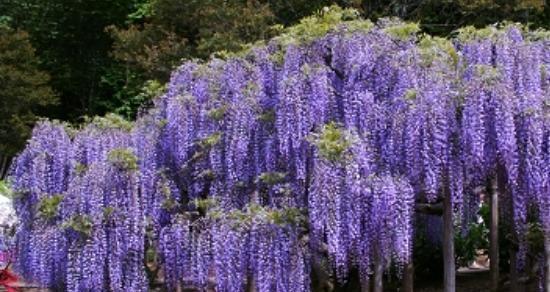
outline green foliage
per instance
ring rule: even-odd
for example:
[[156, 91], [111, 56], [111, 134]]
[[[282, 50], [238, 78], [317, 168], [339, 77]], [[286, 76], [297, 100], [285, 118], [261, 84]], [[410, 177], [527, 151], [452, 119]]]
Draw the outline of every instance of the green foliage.
[[[269, 6], [275, 17], [280, 26], [288, 26], [297, 23], [301, 19], [305, 17], [310, 16], [313, 12], [321, 10], [324, 7], [332, 4], [336, 1], [324, 0], [288, 0], [284, 1], [274, 0], [268, 0]], [[341, 6], [344, 3], [340, 3]]]
[[417, 97], [417, 91], [414, 89], [407, 89], [404, 95], [404, 99], [413, 104]]
[[422, 58], [425, 65], [431, 65], [435, 59], [442, 60], [455, 67], [457, 66], [459, 59], [458, 53], [456, 51], [455, 47], [450, 40], [444, 38], [438, 37], [434, 37], [427, 35], [423, 35], [419, 42], [420, 54]]
[[130, 25], [127, 29], [109, 26], [106, 31], [110, 34], [114, 41], [112, 56], [122, 63], [133, 72], [145, 77], [147, 79], [160, 80], [162, 83], [168, 81], [171, 71], [182, 62], [182, 59], [191, 55], [190, 49], [188, 46], [188, 41], [184, 36], [180, 35], [173, 31], [151, 24], [146, 24], [142, 26]]
[[284, 61], [285, 48], [290, 45], [297, 45], [309, 43], [323, 36], [332, 31], [343, 31], [349, 33], [360, 31], [368, 31], [375, 25], [368, 20], [358, 18], [360, 15], [358, 11], [350, 8], [346, 9], [334, 5], [329, 7], [325, 7], [312, 15], [301, 19], [299, 23], [289, 27], [285, 28], [281, 26], [275, 26], [279, 36], [273, 38], [273, 41], [277, 43], [281, 48], [271, 56], [273, 61], [280, 64]]
[[219, 121], [223, 120], [224, 117], [227, 110], [227, 107], [225, 106], [220, 106], [220, 107], [209, 110], [207, 114], [209, 118], [215, 121]]
[[175, 209], [178, 205], [176, 201], [171, 198], [166, 198], [162, 201], [161, 208], [167, 211], [171, 211]]
[[134, 171], [138, 169], [138, 161], [137, 157], [130, 148], [120, 148], [112, 150], [108, 153], [108, 160], [111, 164], [120, 169], [128, 171]]
[[152, 16], [153, 14], [153, 2], [151, 1], [141, 1], [134, 4], [134, 11], [129, 14], [128, 13], [126, 24], [130, 24], [139, 22], [144, 20]]
[[76, 215], [72, 217], [67, 221], [62, 224], [62, 228], [66, 229], [70, 229], [80, 234], [85, 237], [90, 237], [92, 233], [93, 228], [93, 224], [91, 218], [87, 215]]
[[13, 190], [10, 187], [7, 181], [0, 180], [0, 196], [3, 196], [9, 198], [13, 198], [14, 196]]
[[541, 222], [534, 221], [536, 222], [529, 222], [526, 237], [527, 241], [529, 244], [531, 250], [535, 253], [544, 251], [544, 231], [543, 226], [539, 223]]
[[7, 28], [9, 27], [12, 20], [12, 18], [8, 16], [4, 15], [0, 15], [0, 27], [3, 28]]
[[219, 143], [222, 137], [222, 133], [220, 132], [214, 132], [214, 133], [198, 141], [198, 144], [201, 149], [205, 149], [206, 150], [210, 149]]
[[[126, 27], [118, 26], [109, 26], [108, 31], [114, 39], [113, 56], [136, 71], [140, 72], [148, 79], [155, 79], [165, 83], [174, 67], [180, 64], [182, 59], [196, 57], [205, 58], [218, 51], [224, 51], [233, 52], [241, 50], [243, 44], [270, 37], [270, 27], [273, 23], [273, 16], [268, 5], [257, 1], [189, 0], [191, 1], [167, 0], [146, 1], [136, 7], [136, 11], [128, 15], [130, 25]], [[135, 23], [136, 18], [144, 20], [143, 24]]]
[[103, 208], [103, 217], [104, 221], [108, 221], [113, 217], [115, 210], [115, 208], [110, 206], [108, 206]]
[[284, 33], [274, 39], [279, 42], [284, 46], [291, 44], [299, 44], [308, 43], [325, 35], [330, 31], [333, 30], [344, 21], [354, 20], [358, 18], [359, 15], [357, 11], [352, 9], [343, 9], [338, 6], [325, 7], [325, 8], [313, 15], [302, 19], [299, 24], [294, 25], [284, 30]]
[[428, 0], [403, 0], [393, 1], [389, 0], [375, 1], [368, 1], [362, 0], [357, 7], [361, 12], [363, 16], [373, 19], [389, 16], [396, 16], [408, 21], [418, 22], [422, 30], [432, 35], [447, 36], [459, 28], [470, 25], [478, 28], [506, 20], [528, 24], [533, 27], [542, 27], [549, 28], [550, 6], [547, 1], [541, 0], [462, 0], [450, 1]]
[[145, 104], [160, 96], [164, 93], [166, 89], [166, 85], [156, 80], [147, 80], [143, 85], [137, 95], [133, 96], [129, 98], [122, 99], [122, 105], [115, 109], [115, 113], [123, 116], [129, 118], [135, 118], [136, 113], [139, 108]]
[[275, 110], [271, 109], [272, 110], [267, 110], [263, 112], [259, 115], [259, 120], [264, 123], [267, 124], [271, 124], [275, 122], [276, 118]]
[[307, 221], [307, 217], [304, 215], [303, 211], [297, 208], [284, 208], [286, 209], [268, 210], [266, 213], [266, 217], [269, 223], [280, 225], [305, 225]]
[[88, 170], [88, 166], [84, 164], [77, 162], [75, 165], [75, 172], [77, 175], [81, 175], [85, 173]]
[[[282, 226], [292, 226], [305, 227], [307, 223], [307, 217], [302, 209], [294, 208], [284, 208], [278, 209], [251, 203], [243, 210], [239, 210], [223, 211], [216, 207], [217, 205], [210, 202], [206, 202], [207, 206], [204, 210], [208, 210], [207, 214], [211, 219], [231, 222], [235, 227], [243, 225], [250, 225], [251, 221], [262, 222], [265, 224], [272, 224]], [[196, 206], [201, 203], [197, 201]]]
[[178, 208], [179, 207], [179, 203], [173, 199], [172, 195], [172, 191], [164, 173], [165, 172], [161, 172], [161, 180], [159, 183], [161, 184], [160, 189], [160, 195], [162, 196], [163, 200], [160, 207], [167, 211], [172, 211]]
[[37, 207], [38, 215], [41, 218], [45, 220], [50, 220], [55, 218], [58, 214], [59, 206], [63, 200], [63, 196], [61, 195], [54, 195], [50, 197], [45, 197], [40, 200]]
[[284, 181], [286, 177], [286, 173], [282, 172], [263, 172], [258, 178], [258, 180], [263, 183], [269, 185], [275, 185], [284, 182]]
[[39, 62], [31, 45], [29, 35], [25, 32], [8, 28], [0, 25], [0, 152], [0, 157], [14, 155], [23, 145], [30, 133], [33, 124], [37, 119], [37, 112], [57, 102], [57, 98], [48, 84], [50, 79], [49, 75], [39, 69]]
[[489, 206], [484, 203], [481, 207], [478, 213], [484, 220], [480, 223], [471, 223], [466, 234], [455, 233], [455, 253], [457, 263], [462, 266], [467, 266], [470, 261], [474, 260], [479, 250], [487, 250], [489, 246], [489, 229], [485, 222], [489, 222]]
[[333, 162], [338, 161], [342, 159], [344, 154], [348, 149], [351, 145], [351, 141], [349, 135], [346, 134], [343, 129], [339, 128], [335, 123], [332, 122], [325, 125], [321, 130], [320, 134], [314, 136], [312, 141], [317, 147], [321, 156], [326, 159]]
[[126, 120], [119, 115], [110, 113], [102, 117], [94, 117], [91, 123], [98, 127], [100, 129], [119, 129], [127, 132], [132, 131], [133, 123]]
[[494, 26], [487, 26], [483, 28], [479, 29], [473, 26], [467, 26], [461, 28], [457, 30], [457, 37], [460, 41], [465, 43], [481, 39], [493, 38], [498, 37], [499, 30]]
[[113, 112], [130, 120], [134, 119], [139, 109], [144, 105], [148, 105], [156, 97], [162, 95], [165, 89], [165, 85], [159, 81], [153, 80], [144, 80], [140, 73], [136, 72], [115, 64], [104, 72], [99, 85], [99, 89], [102, 95], [110, 96], [110, 98], [99, 101], [95, 103], [94, 112]]
[[105, 114], [97, 105], [110, 99], [112, 94], [102, 91], [99, 87], [102, 75], [106, 68], [111, 66], [113, 59], [109, 54], [112, 44], [111, 38], [104, 30], [107, 25], [120, 25], [124, 23], [136, 0], [120, 0], [116, 1], [106, 0], [84, 1], [60, 0], [2, 0], [0, 4], [0, 13], [11, 18], [10, 23], [12, 27], [29, 32], [31, 42], [37, 50], [37, 54], [40, 59], [40, 68], [49, 72], [52, 76], [51, 85], [59, 95], [61, 104], [58, 108], [53, 108], [47, 112], [49, 117], [55, 117], [74, 121], [83, 115]]
[[197, 210], [201, 212], [206, 213], [215, 208], [219, 205], [218, 201], [214, 198], [210, 197], [211, 198], [201, 199], [197, 199], [193, 200], [192, 205], [194, 205]]
[[148, 263], [156, 262], [157, 256], [158, 254], [155, 248], [151, 246], [147, 248], [145, 255], [145, 261]]
[[384, 28], [384, 31], [391, 36], [399, 40], [407, 40], [419, 33], [421, 29], [418, 23], [416, 23], [408, 22], [404, 23], [399, 22], [395, 24]]
[[212, 180], [214, 179], [216, 175], [212, 169], [206, 169], [202, 171], [197, 175], [197, 179]]
[[[87, 1], [55, 0], [50, 1], [30, 0], [2, 0], [0, 4], [0, 79], [3, 85], [0, 89], [0, 155], [11, 156], [18, 151], [26, 139], [38, 113], [75, 122], [83, 115], [93, 116], [113, 112], [132, 120], [141, 106], [160, 94], [173, 69], [187, 59], [205, 59], [217, 52], [224, 52], [217, 55], [229, 57], [238, 52], [246, 52], [251, 44], [268, 40], [275, 36], [282, 48], [289, 44], [308, 42], [332, 30], [344, 33], [369, 30], [374, 24], [364, 18], [377, 19], [381, 17], [396, 16], [415, 23], [387, 26], [387, 31], [398, 38], [407, 38], [416, 34], [419, 28], [432, 35], [448, 36], [462, 26], [472, 26], [458, 31], [459, 37], [472, 40], [485, 34], [494, 34], [498, 27], [479, 30], [475, 29], [506, 20], [523, 23], [527, 27], [550, 28], [550, 5], [545, 0], [459, 0], [455, 1], [385, 0], [376, 1], [354, 0], [296, 0], [282, 1], [238, 0], [234, 1], [216, 0], [129, 0], [111, 1], [107, 0]], [[424, 38], [420, 41], [438, 43], [444, 47], [452, 63], [456, 64], [457, 57], [451, 45], [438, 39]], [[527, 38], [535, 40], [547, 36], [548, 32], [540, 30], [528, 33]], [[427, 46], [422, 55], [428, 65], [436, 55]], [[283, 61], [284, 49], [273, 56], [275, 61]], [[60, 97], [59, 107], [52, 107], [57, 101], [52, 86]], [[31, 44], [38, 49], [35, 57]]]
[[500, 81], [501, 77], [501, 76], [497, 68], [492, 67], [494, 66], [486, 65], [476, 65], [475, 70], [475, 74], [479, 76], [483, 82], [487, 85], [493, 85]]

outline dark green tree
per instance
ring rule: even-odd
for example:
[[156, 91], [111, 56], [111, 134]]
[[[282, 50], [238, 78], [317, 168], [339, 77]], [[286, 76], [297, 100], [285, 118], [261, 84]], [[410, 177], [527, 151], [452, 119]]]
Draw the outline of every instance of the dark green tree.
[[461, 27], [469, 25], [481, 27], [498, 22], [507, 21], [521, 22], [536, 27], [550, 28], [550, 3], [545, 0], [396, 0], [359, 0], [352, 4], [359, 8], [365, 17], [373, 19], [388, 16], [397, 16], [407, 20], [420, 23], [423, 30], [431, 34], [446, 36]]
[[117, 59], [125, 63], [131, 68], [140, 72], [148, 79], [167, 80], [171, 71], [186, 58], [207, 58], [211, 53], [219, 51], [236, 51], [241, 49], [244, 44], [270, 37], [270, 28], [275, 22], [274, 16], [268, 4], [253, 0], [226, 1], [222, 0], [191, 0], [187, 1], [173, 0], [154, 0], [144, 2], [137, 11], [129, 15], [129, 25], [125, 27], [110, 26], [108, 30], [115, 40], [113, 54]]
[[51, 108], [45, 115], [77, 122], [81, 116], [101, 114], [114, 111], [132, 119], [137, 109], [155, 92], [145, 83], [149, 80], [155, 80], [147, 84], [162, 84], [168, 80], [171, 71], [185, 59], [198, 58], [206, 59], [213, 53], [219, 51], [239, 51], [245, 44], [269, 38], [280, 31], [274, 25], [288, 26], [297, 22], [303, 17], [320, 11], [322, 7], [334, 4], [358, 9], [364, 17], [374, 19], [387, 16], [398, 16], [407, 20], [419, 22], [424, 31], [433, 34], [447, 36], [458, 28], [467, 25], [481, 26], [505, 20], [517, 21], [537, 27], [550, 28], [550, 6], [547, 0], [292, 0], [285, 1], [275, 0], [118, 0], [1, 0], [0, 5], [0, 21], [9, 22], [14, 28], [28, 31], [40, 61], [40, 68], [50, 73], [52, 77], [51, 85], [60, 96], [59, 106]]
[[51, 85], [60, 96], [60, 104], [47, 115], [64, 119], [75, 120], [83, 115], [103, 114], [106, 109], [99, 106], [104, 101], [110, 99], [113, 93], [100, 88], [102, 78], [112, 65], [113, 59], [109, 54], [112, 44], [112, 39], [104, 30], [106, 26], [113, 24], [123, 24], [128, 14], [134, 10], [135, 0], [47, 0], [1, 0], [0, 5], [0, 14], [9, 17], [11, 26], [28, 32], [33, 46], [37, 49], [37, 54], [41, 62], [40, 67], [50, 73], [52, 77]]
[[29, 135], [37, 116], [45, 107], [56, 103], [58, 99], [48, 84], [50, 78], [48, 74], [38, 69], [38, 60], [35, 54], [35, 50], [29, 40], [29, 35], [25, 32], [12, 29], [4, 25], [0, 25], [0, 179], [5, 175], [10, 158], [20, 149]]

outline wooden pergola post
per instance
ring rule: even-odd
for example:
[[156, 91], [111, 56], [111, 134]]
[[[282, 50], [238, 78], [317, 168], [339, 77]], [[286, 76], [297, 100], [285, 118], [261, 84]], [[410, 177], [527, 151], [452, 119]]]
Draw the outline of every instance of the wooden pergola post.
[[547, 233], [549, 232], [545, 232], [545, 238], [544, 242], [545, 250], [545, 287], [545, 291], [549, 292], [550, 290], [550, 234]]
[[404, 268], [403, 274], [402, 285], [402, 291], [405, 292], [413, 292], [414, 288], [414, 266], [412, 260], [410, 261], [412, 262], [407, 263]]
[[489, 251], [490, 265], [490, 269], [491, 291], [497, 291], [499, 284], [499, 247], [498, 222], [499, 218], [498, 205], [498, 175], [495, 175], [490, 181], [488, 190], [490, 193], [490, 226], [489, 230], [490, 234], [490, 244]]
[[444, 272], [444, 292], [455, 292], [456, 286], [456, 273], [455, 262], [454, 239], [453, 212], [451, 197], [447, 187], [445, 187], [444, 197], [443, 204], [443, 250]]
[[380, 253], [377, 249], [374, 253], [375, 253], [374, 271], [373, 292], [383, 292], [383, 275], [384, 271], [383, 260], [381, 257]]

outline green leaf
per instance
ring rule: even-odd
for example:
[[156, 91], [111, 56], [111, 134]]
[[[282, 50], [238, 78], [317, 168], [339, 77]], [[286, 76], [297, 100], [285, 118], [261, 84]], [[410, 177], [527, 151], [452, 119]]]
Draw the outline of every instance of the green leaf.
[[282, 172], [264, 172], [258, 177], [259, 181], [268, 185], [273, 185], [278, 184], [284, 182], [284, 181], [286, 177], [286, 173]]
[[0, 180], [0, 195], [9, 198], [13, 198], [15, 195], [12, 189], [11, 189], [6, 181]]
[[121, 116], [116, 114], [110, 113], [102, 117], [96, 117], [92, 120], [92, 124], [96, 125], [98, 128], [103, 129], [119, 129], [128, 132], [132, 130], [133, 124], [133, 123], [126, 120]]
[[67, 221], [62, 224], [63, 229], [71, 229], [76, 232], [80, 233], [81, 235], [86, 237], [90, 237], [92, 233], [93, 226], [91, 218], [87, 215], [76, 215], [72, 217]]
[[198, 145], [203, 149], [209, 149], [213, 147], [219, 143], [221, 139], [222, 135], [222, 133], [220, 132], [214, 132], [214, 133], [198, 141]]
[[344, 131], [333, 122], [327, 124], [322, 128], [321, 133], [314, 138], [313, 142], [317, 147], [321, 156], [326, 159], [334, 162], [342, 159], [344, 154], [348, 149], [351, 145], [351, 141]]
[[53, 195], [55, 196], [47, 197], [43, 198], [39, 201], [37, 211], [38, 209], [38, 216], [43, 219], [46, 220], [50, 220], [55, 218], [58, 214], [59, 210], [59, 206], [63, 199], [63, 195]]
[[212, 109], [207, 112], [207, 116], [211, 119], [215, 121], [219, 121], [223, 120], [224, 117], [227, 110], [227, 107], [225, 106], [220, 106], [220, 107]]
[[384, 31], [391, 36], [400, 40], [407, 40], [414, 36], [418, 33], [420, 32], [420, 27], [418, 23], [397, 23], [399, 24], [392, 25], [386, 28], [384, 28]]
[[138, 169], [138, 159], [137, 157], [130, 148], [118, 148], [111, 150], [108, 154], [108, 161], [113, 165], [118, 168], [129, 171], [134, 171]]

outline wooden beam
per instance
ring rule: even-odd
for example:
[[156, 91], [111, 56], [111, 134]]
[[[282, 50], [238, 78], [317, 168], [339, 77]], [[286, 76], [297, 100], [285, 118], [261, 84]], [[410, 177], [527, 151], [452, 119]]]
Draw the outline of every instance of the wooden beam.
[[440, 216], [443, 215], [443, 204], [444, 203], [441, 202], [437, 203], [417, 203], [415, 206], [415, 211], [421, 213], [423, 213], [432, 215], [436, 215]]

